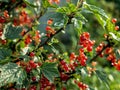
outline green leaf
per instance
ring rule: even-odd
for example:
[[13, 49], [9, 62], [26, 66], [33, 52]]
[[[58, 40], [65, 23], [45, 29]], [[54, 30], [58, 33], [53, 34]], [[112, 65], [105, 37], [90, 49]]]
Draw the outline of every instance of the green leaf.
[[91, 87], [89, 87], [89, 90], [96, 90]]
[[42, 0], [42, 5], [45, 9], [46, 8], [51, 5], [50, 4], [48, 1], [48, 0]]
[[105, 28], [106, 24], [106, 22], [99, 14], [95, 14], [96, 18], [102, 27]]
[[56, 63], [44, 63], [42, 66], [41, 70], [45, 77], [51, 82], [53, 82], [55, 77], [59, 77], [59, 71], [58, 71]]
[[106, 21], [106, 28], [108, 32], [115, 32], [114, 27], [116, 26], [110, 21], [112, 20], [108, 19]]
[[63, 7], [61, 7], [57, 8], [57, 12], [62, 13], [67, 15], [71, 15], [69, 14], [77, 12], [76, 6], [74, 4], [70, 3], [68, 3], [67, 6]]
[[104, 10], [100, 8], [93, 5], [92, 5], [85, 3], [84, 2], [84, 7], [88, 10], [95, 14], [98, 14], [106, 18], [108, 18], [108, 17], [104, 11]]
[[58, 13], [55, 13], [50, 16], [48, 17], [50, 18], [54, 19], [52, 20], [54, 21], [52, 26], [56, 28], [60, 28], [64, 27], [67, 23], [68, 21], [68, 17], [66, 15]]
[[109, 84], [107, 75], [102, 71], [96, 70], [95, 73], [97, 75], [98, 79], [104, 83], [105, 83], [106, 87], [109, 88]]
[[18, 26], [14, 27], [15, 26], [11, 26], [13, 25], [9, 23], [9, 24], [5, 26], [5, 28], [4, 33], [6, 38], [9, 39], [15, 39], [23, 37], [19, 34], [22, 32], [22, 27]]
[[120, 42], [120, 38], [116, 37], [118, 36], [111, 32], [108, 33], [112, 36], [113, 39]]
[[84, 23], [89, 21], [80, 13], [82, 12], [77, 12], [75, 16], [75, 18], [80, 20]]
[[83, 76], [83, 77], [86, 76], [87, 76], [87, 71], [85, 67], [77, 67], [76, 69], [76, 73], [77, 73]]
[[35, 8], [39, 6], [34, 5], [33, 2], [28, 1], [30, 0], [23, 0], [26, 4], [30, 6]]
[[75, 30], [79, 33], [77, 34], [80, 35], [81, 33], [82, 28], [83, 24], [82, 21], [75, 18], [73, 18], [72, 21], [74, 25]]
[[6, 59], [7, 57], [11, 56], [12, 52], [10, 49], [7, 49], [3, 48], [1, 49], [0, 50], [0, 60]]
[[0, 66], [0, 87], [1, 87], [7, 84], [11, 83], [15, 83], [16, 81], [16, 84], [21, 85], [22, 85], [23, 81], [26, 77], [27, 76], [25, 71], [20, 67], [16, 64], [14, 63], [10, 63], [6, 64], [2, 66]]

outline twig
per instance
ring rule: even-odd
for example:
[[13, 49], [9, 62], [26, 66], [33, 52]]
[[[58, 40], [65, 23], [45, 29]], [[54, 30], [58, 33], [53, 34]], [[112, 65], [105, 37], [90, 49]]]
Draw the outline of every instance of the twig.
[[95, 60], [108, 46], [109, 48], [109, 44], [107, 44], [107, 45], [103, 47], [101, 51], [94, 56], [90, 61], [90, 62]]
[[77, 7], [75, 8], [77, 8], [81, 7], [84, 1], [85, 0], [81, 0], [77, 3]]

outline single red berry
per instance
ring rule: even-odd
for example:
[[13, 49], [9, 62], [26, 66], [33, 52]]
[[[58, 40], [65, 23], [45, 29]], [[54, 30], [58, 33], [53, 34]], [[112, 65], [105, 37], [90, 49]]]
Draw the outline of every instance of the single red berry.
[[76, 68], [78, 65], [78, 64], [79, 63], [75, 62], [73, 63]]
[[33, 83], [34, 82], [36, 81], [36, 77], [34, 75], [32, 78]]
[[37, 64], [33, 62], [35, 61], [31, 60], [29, 62], [30, 67], [33, 69], [37, 67]]
[[29, 62], [30, 65], [34, 64], [34, 62], [35, 61], [31, 60]]
[[70, 55], [70, 60], [72, 60], [76, 58], [75, 52], [74, 54], [73, 51]]
[[35, 69], [36, 67], [37, 69], [37, 64], [36, 63], [31, 67]]
[[46, 26], [46, 31], [52, 30], [52, 28], [50, 26]]
[[29, 66], [26, 67], [26, 72], [29, 73], [31, 72], [32, 68]]
[[60, 2], [60, 0], [53, 0], [53, 2], [55, 2], [57, 4], [61, 3]]
[[91, 52], [92, 50], [92, 46], [88, 46], [87, 49], [88, 52]]
[[9, 15], [7, 10], [5, 10], [4, 13], [3, 13], [5, 18], [9, 18]]
[[29, 56], [32, 57], [36, 56], [35, 55], [35, 53], [34, 52], [30, 52]]
[[0, 16], [0, 23], [4, 23], [6, 21], [4, 17]]
[[60, 73], [60, 77], [62, 81], [66, 81], [70, 78], [69, 77], [68, 75], [64, 73]]
[[30, 90], [36, 90], [36, 86], [32, 86], [31, 85]]
[[65, 65], [67, 63], [63, 60], [60, 61], [61, 65]]
[[2, 40], [1, 42], [4, 46], [7, 42], [7, 40]]
[[116, 23], [117, 21], [116, 17], [115, 19], [114, 17], [112, 20], [112, 23]]
[[89, 39], [90, 38], [90, 34], [88, 32], [84, 32], [83, 35], [85, 38]]
[[0, 36], [2, 36], [3, 32], [3, 30], [0, 30]]
[[25, 8], [27, 7], [26, 3], [22, 3], [22, 7]]
[[53, 23], [53, 19], [49, 19], [47, 22], [48, 25], [51, 25]]
[[42, 66], [42, 63], [38, 62], [38, 64], [37, 62], [38, 66]]
[[119, 30], [119, 26], [115, 26], [115, 29], [116, 31]]

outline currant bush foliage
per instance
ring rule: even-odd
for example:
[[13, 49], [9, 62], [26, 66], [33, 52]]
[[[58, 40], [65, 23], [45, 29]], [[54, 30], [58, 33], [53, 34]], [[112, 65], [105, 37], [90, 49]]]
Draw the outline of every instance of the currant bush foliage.
[[[119, 48], [120, 37], [119, 26], [116, 26], [117, 19], [115, 18], [111, 19], [105, 12], [104, 10], [96, 6], [89, 4], [84, 0], [25, 0], [0, 0], [0, 8], [1, 6], [0, 13], [0, 89], [3, 90], [74, 90], [94, 90], [94, 87], [88, 84], [84, 78], [89, 78], [93, 75], [97, 76], [99, 80], [105, 83], [107, 88], [109, 89], [109, 82], [106, 74], [102, 71], [97, 68], [97, 58], [99, 57], [104, 58], [110, 62], [112, 66], [120, 72], [120, 57], [118, 57], [120, 54], [120, 50], [115, 48]], [[104, 32], [103, 38], [99, 44], [96, 44], [95, 40], [91, 39], [91, 35], [88, 30], [84, 30], [84, 26], [89, 22], [86, 18], [85, 14], [94, 15], [99, 24], [102, 28], [101, 32]], [[73, 26], [72, 30], [77, 38], [76, 43], [75, 49], [69, 48], [73, 52], [68, 51], [64, 52], [57, 46], [62, 45], [60, 37], [56, 37], [60, 34], [64, 35], [67, 32], [69, 32], [68, 27]], [[61, 39], [67, 40], [66, 36]], [[70, 37], [70, 35], [67, 36]]]

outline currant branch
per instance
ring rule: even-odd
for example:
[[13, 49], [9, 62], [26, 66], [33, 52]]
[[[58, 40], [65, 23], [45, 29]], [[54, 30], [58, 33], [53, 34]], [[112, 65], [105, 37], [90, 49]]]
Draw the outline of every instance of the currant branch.
[[101, 51], [94, 56], [90, 61], [91, 62], [95, 60], [99, 55], [101, 55], [102, 52], [108, 47], [109, 47], [109, 44], [107, 44], [107, 45], [103, 47]]
[[80, 2], [77, 3], [77, 7], [75, 8], [78, 8], [82, 6], [84, 1], [85, 0], [79, 0], [81, 1], [77, 0]]
[[101, 51], [100, 51], [89, 61], [91, 62], [95, 60], [98, 56], [100, 56], [105, 49], [114, 45], [115, 44], [111, 44], [109, 36], [107, 36], [105, 41], [107, 42], [107, 45], [104, 45]]

